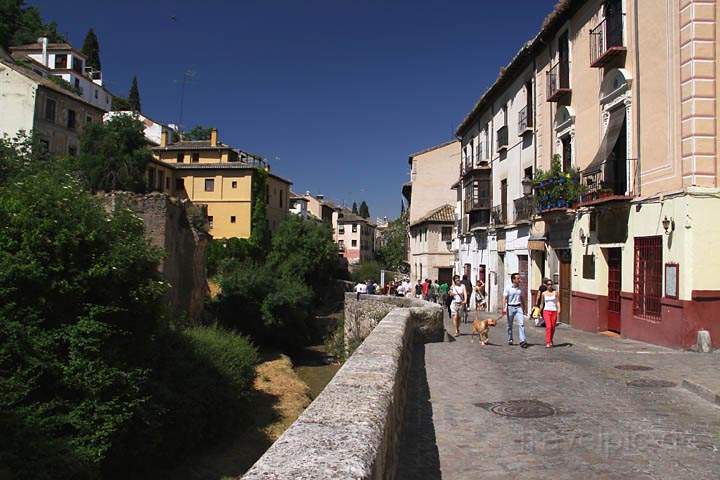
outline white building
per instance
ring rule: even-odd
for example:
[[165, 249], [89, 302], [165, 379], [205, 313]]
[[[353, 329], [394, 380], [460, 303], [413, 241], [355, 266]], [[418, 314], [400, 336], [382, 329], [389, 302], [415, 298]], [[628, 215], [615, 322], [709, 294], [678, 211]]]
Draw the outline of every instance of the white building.
[[119, 115], [130, 115], [135, 116], [144, 124], [144, 134], [146, 139], [155, 146], [160, 146], [162, 133], [165, 132], [171, 139], [172, 131], [171, 127], [160, 123], [138, 112], [128, 111], [111, 111], [104, 114], [103, 121], [106, 122], [110, 119]]
[[528, 241], [531, 236], [532, 209], [530, 199], [523, 194], [523, 179], [532, 179], [535, 150], [535, 139], [532, 126], [533, 112], [534, 73], [531, 61], [522, 61], [522, 50], [518, 57], [521, 61], [511, 63], [513, 72], [507, 70], [482, 97], [457, 130], [457, 134], [461, 141], [461, 173], [459, 181], [455, 185], [457, 196], [456, 210], [459, 232], [453, 246], [456, 253], [455, 269], [458, 274], [467, 276], [473, 284], [479, 279], [485, 283], [491, 310], [501, 309], [501, 297], [505, 286], [509, 284], [511, 273], [519, 273], [526, 298], [531, 298], [531, 286], [540, 282], [540, 278], [530, 278]]
[[289, 201], [290, 200], [289, 210], [291, 214], [297, 215], [304, 219], [308, 219], [308, 199], [303, 196], [290, 191]]
[[27, 60], [30, 64], [35, 63], [47, 69], [51, 75], [59, 77], [68, 82], [85, 101], [105, 111], [111, 111], [112, 95], [103, 86], [101, 71], [86, 66], [87, 57], [67, 43], [48, 43], [48, 38], [42, 37], [35, 43], [11, 47], [10, 52], [16, 60]]

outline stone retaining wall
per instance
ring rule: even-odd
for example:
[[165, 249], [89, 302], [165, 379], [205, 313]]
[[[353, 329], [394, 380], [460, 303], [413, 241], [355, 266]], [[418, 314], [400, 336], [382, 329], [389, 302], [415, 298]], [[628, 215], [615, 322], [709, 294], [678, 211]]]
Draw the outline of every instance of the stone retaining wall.
[[442, 341], [444, 334], [442, 307], [418, 300], [376, 296], [364, 297], [358, 302], [352, 294], [346, 300], [346, 306], [363, 318], [369, 317], [363, 311], [377, 311], [380, 302], [391, 308], [311, 405], [244, 476], [244, 480], [297, 479], [330, 480], [369, 479], [394, 479], [397, 463], [397, 452], [403, 418], [407, 381], [414, 342]]

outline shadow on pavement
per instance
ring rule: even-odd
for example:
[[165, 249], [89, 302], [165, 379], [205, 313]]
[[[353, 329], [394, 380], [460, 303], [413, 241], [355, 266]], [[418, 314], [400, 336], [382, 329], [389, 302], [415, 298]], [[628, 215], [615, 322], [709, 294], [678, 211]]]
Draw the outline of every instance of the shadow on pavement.
[[396, 479], [401, 480], [436, 480], [441, 479], [440, 463], [433, 421], [433, 414], [425, 363], [425, 345], [416, 345], [413, 354], [407, 391], [407, 400], [403, 428], [400, 441], [398, 469]]

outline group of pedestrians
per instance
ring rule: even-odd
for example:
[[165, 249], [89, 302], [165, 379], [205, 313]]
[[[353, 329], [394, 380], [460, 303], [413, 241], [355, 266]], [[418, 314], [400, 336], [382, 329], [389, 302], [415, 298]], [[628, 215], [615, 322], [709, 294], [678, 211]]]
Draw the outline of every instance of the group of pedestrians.
[[[446, 306], [454, 328], [453, 336], [459, 336], [461, 320], [467, 322], [470, 311], [475, 311], [475, 319], [479, 312], [487, 310], [487, 298], [484, 281], [478, 279], [474, 287], [466, 275], [454, 275], [450, 285], [429, 279], [421, 280], [413, 287], [408, 279], [389, 282], [385, 287], [378, 285], [372, 280], [358, 283], [355, 288], [358, 300], [362, 294], [379, 295], [410, 296]], [[513, 273], [510, 278], [511, 284], [504, 289], [502, 303], [502, 315], [507, 315], [507, 345], [514, 345], [514, 328], [517, 324], [519, 344], [521, 348], [528, 348], [525, 330], [524, 292], [520, 285], [520, 273]], [[531, 312], [532, 317], [541, 318], [546, 328], [546, 348], [552, 348], [554, 335], [561, 308], [559, 293], [551, 279], [545, 278], [539, 289], [538, 298]]]

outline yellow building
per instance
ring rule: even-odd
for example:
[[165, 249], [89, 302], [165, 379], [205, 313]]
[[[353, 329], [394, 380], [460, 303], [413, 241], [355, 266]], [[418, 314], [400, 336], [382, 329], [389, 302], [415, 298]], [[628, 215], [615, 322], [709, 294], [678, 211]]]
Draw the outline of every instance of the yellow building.
[[196, 141], [181, 141], [168, 144], [166, 132], [162, 135], [160, 145], [153, 148], [154, 162], [148, 168], [148, 183], [150, 188], [178, 196], [185, 196], [195, 203], [207, 206], [210, 233], [216, 238], [247, 238], [251, 235], [252, 206], [258, 193], [253, 185], [257, 180], [259, 171], [263, 169], [268, 173], [264, 194], [267, 207], [267, 219], [271, 231], [275, 231], [289, 212], [288, 201], [291, 182], [271, 173], [260, 157], [237, 150], [218, 141], [217, 130], [213, 129], [210, 140]]

